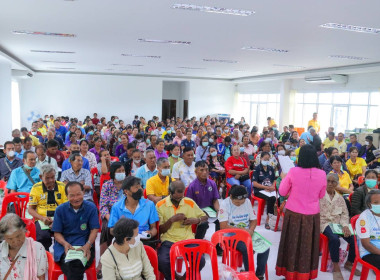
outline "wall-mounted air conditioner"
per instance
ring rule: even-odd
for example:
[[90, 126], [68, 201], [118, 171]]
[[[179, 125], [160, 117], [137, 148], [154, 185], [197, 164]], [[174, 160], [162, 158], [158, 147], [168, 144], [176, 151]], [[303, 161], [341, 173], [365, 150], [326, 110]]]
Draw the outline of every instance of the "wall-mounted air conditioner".
[[346, 84], [348, 81], [348, 76], [346, 75], [333, 74], [333, 75], [320, 76], [310, 77], [305, 77], [305, 82], [311, 83], [322, 84]]

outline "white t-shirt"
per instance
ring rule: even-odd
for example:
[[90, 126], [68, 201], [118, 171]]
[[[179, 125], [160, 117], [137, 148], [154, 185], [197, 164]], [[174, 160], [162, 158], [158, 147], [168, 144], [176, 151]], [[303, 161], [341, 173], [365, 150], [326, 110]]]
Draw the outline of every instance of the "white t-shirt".
[[136, 166], [134, 162], [132, 162], [132, 166], [131, 173], [132, 176], [136, 176], [135, 175], [137, 171], [137, 169], [141, 166]]
[[218, 216], [219, 222], [223, 222], [227, 221], [230, 226], [241, 228], [245, 228], [245, 229], [249, 228], [250, 221], [257, 219], [256, 214], [253, 209], [250, 201], [247, 198], [242, 206], [235, 206], [232, 202], [229, 196], [220, 204], [219, 214]]
[[[373, 215], [370, 209], [366, 209], [368, 210], [363, 211], [359, 217], [356, 223], [356, 228], [357, 236], [361, 239], [366, 238], [370, 238], [370, 243], [376, 247], [376, 248], [380, 249], [380, 217]], [[360, 257], [364, 257], [366, 255], [371, 254], [363, 247], [361, 242], [357, 242], [359, 243], [359, 249]]]
[[196, 178], [195, 169], [195, 162], [192, 162], [192, 165], [189, 167], [183, 160], [178, 162], [173, 165], [172, 174], [172, 178], [178, 179], [182, 181], [186, 187]]

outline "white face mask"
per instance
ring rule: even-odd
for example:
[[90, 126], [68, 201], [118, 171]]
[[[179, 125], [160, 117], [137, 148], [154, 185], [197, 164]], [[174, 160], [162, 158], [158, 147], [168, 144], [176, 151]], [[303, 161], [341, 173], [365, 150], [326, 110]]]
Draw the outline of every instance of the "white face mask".
[[133, 161], [135, 164], [139, 164], [141, 162], [141, 158], [140, 160], [133, 160]]
[[285, 147], [286, 150], [289, 150], [291, 147], [291, 145], [286, 144]]
[[261, 161], [261, 163], [263, 166], [267, 166], [271, 163], [268, 161], [263, 161], [265, 160]]
[[280, 155], [284, 156], [285, 154], [285, 150], [280, 150], [279, 152], [278, 150], [278, 155]]
[[263, 141], [267, 142], [271, 142], [273, 140], [271, 138], [267, 138]]
[[133, 239], [135, 239], [135, 243], [133, 244], [129, 243], [129, 247], [132, 248], [134, 248], [138, 246], [140, 242], [140, 235], [138, 235]]
[[12, 151], [7, 152], [8, 157], [12, 157], [11, 158], [15, 156], [15, 151], [14, 151], [10, 150]]
[[126, 176], [125, 173], [115, 173], [115, 180], [119, 181], [123, 181], [124, 180]]
[[369, 142], [367, 141], [365, 141], [365, 145], [369, 145]]

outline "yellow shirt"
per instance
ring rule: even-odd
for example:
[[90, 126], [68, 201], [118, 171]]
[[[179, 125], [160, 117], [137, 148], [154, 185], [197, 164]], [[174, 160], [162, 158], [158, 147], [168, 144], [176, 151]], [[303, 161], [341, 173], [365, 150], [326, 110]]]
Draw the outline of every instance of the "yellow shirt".
[[298, 159], [300, 148], [300, 147], [296, 149], [295, 152], [295, 153]]
[[320, 131], [320, 124], [319, 122], [312, 119], [312, 121], [311, 119], [308, 123], [308, 127], [312, 126], [316, 131], [318, 134]]
[[338, 147], [339, 155], [344, 154], [347, 150], [347, 145], [344, 140], [342, 142], [338, 142]]
[[[336, 173], [337, 174], [339, 178], [339, 182], [341, 187], [347, 189], [351, 188], [350, 187], [350, 183], [351, 185], [352, 183], [350, 176], [346, 171], [341, 171], [343, 172], [342, 174], [338, 174]], [[332, 171], [329, 173], [334, 173], [336, 172]]]
[[273, 127], [275, 125], [275, 121], [272, 119], [271, 118], [269, 125], [269, 127]]
[[40, 128], [38, 128], [38, 131], [43, 135], [41, 136], [46, 136], [47, 135], [47, 131], [45, 126], [44, 126]]
[[[205, 214], [191, 198], [184, 197], [179, 204], [178, 208], [175, 208], [171, 201], [170, 196], [169, 196], [164, 199], [158, 202], [156, 206], [159, 218], [159, 221], [161, 225], [168, 221], [172, 217], [176, 214], [182, 213], [188, 218], [199, 218], [205, 216]], [[183, 221], [177, 221], [172, 224], [168, 231], [163, 234], [161, 234], [160, 238], [162, 242], [166, 241], [175, 242], [173, 243], [183, 240], [194, 239], [194, 234], [192, 231], [192, 225], [183, 225]]]
[[65, 184], [62, 182], [56, 180], [56, 185], [54, 189], [54, 193], [55, 203], [48, 204], [48, 191], [43, 182], [36, 183], [32, 188], [30, 192], [29, 205], [33, 205], [37, 206], [37, 213], [42, 216], [46, 216], [53, 217], [55, 211], [57, 207], [67, 201], [67, 198], [65, 192]]
[[[27, 136], [30, 138], [31, 138], [32, 142], [32, 146], [35, 147], [41, 144], [42, 143], [40, 143], [38, 138], [32, 135]], [[25, 139], [25, 137], [21, 137], [21, 139]]]
[[352, 162], [351, 159], [347, 160], [346, 165], [351, 177], [351, 179], [353, 179], [355, 175], [359, 174], [362, 175], [363, 171], [362, 172], [362, 167], [366, 167], [367, 165], [364, 159], [359, 157], [357, 157], [355, 163]]
[[168, 195], [168, 190], [170, 182], [169, 177], [170, 176], [166, 176], [166, 180], [163, 183], [158, 174], [148, 179], [146, 183], [146, 194], [149, 195], [154, 195], [159, 197]]
[[323, 141], [324, 149], [331, 147], [339, 148], [338, 147], [338, 143], [336, 139], [330, 140], [328, 137]]

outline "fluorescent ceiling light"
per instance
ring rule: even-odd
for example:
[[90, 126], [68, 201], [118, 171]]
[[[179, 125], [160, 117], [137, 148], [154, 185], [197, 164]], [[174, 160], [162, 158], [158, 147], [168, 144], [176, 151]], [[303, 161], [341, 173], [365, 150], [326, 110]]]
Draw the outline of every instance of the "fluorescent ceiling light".
[[203, 59], [203, 61], [208, 62], [213, 62], [228, 63], [237, 63], [238, 61], [231, 60], [227, 60], [211, 59]]
[[285, 53], [289, 52], [288, 50], [280, 49], [271, 48], [257, 47], [246, 46], [241, 48], [243, 49], [241, 50], [246, 50], [259, 51], [274, 52], [281, 53]]
[[73, 70], [77, 68], [62, 67], [49, 67], [49, 69], [53, 69], [66, 70]]
[[362, 57], [353, 56], [341, 55], [330, 55], [329, 58], [347, 59], [354, 60], [365, 60], [370, 58]]
[[226, 14], [230, 15], [243, 16], [249, 16], [255, 13], [254, 11], [243, 10], [235, 9], [231, 9], [214, 7], [204, 6], [200, 6], [189, 4], [175, 4], [171, 7], [174, 9], [180, 9], [193, 11], [197, 11], [213, 13]]
[[160, 73], [167, 74], [184, 74], [186, 73], [174, 72], [162, 72]]
[[306, 69], [306, 67], [302, 66], [291, 65], [277, 64], [273, 64], [273, 66], [278, 67], [282, 67], [293, 68], [302, 69]]
[[12, 32], [14, 33], [12, 34], [25, 35], [42, 35], [46, 36], [63, 37], [76, 37], [76, 35], [75, 34], [63, 33], [59, 33], [45, 32], [31, 31], [21, 30], [17, 30]]
[[335, 29], [349, 31], [364, 33], [379, 34], [380, 34], [380, 29], [371, 27], [366, 27], [351, 25], [335, 23], [327, 23], [320, 25], [321, 28]]
[[69, 64], [73, 64], [77, 62], [73, 62], [59, 61], [41, 61], [44, 63], [56, 63]]
[[135, 65], [121, 64], [110, 64], [113, 66], [128, 66], [137, 67], [141, 67], [145, 65]]
[[152, 58], [159, 59], [162, 57], [160, 56], [144, 55], [128, 54], [120, 54], [123, 56], [132, 57], [147, 58]]
[[176, 44], [189, 45], [192, 43], [188, 41], [180, 41], [164, 40], [148, 39], [139, 39], [136, 41], [140, 42], [151, 43], [161, 43], [172, 44]]
[[190, 67], [178, 67], [176, 68], [183, 69], [198, 70], [203, 70], [207, 68]]
[[35, 52], [48, 53], [53, 53], [68, 54], [73, 54], [76, 52], [66, 51], [58, 51], [42, 50], [31, 50], [31, 52]]

